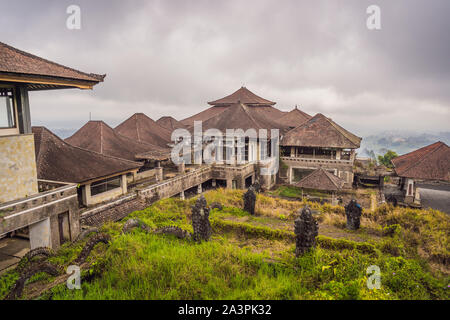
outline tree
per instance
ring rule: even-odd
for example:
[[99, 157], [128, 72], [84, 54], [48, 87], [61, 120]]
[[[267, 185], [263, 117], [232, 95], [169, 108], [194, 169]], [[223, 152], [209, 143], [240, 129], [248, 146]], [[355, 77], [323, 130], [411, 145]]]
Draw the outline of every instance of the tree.
[[393, 168], [393, 165], [391, 161], [394, 158], [398, 156], [399, 155], [395, 152], [391, 150], [388, 150], [385, 154], [384, 156], [378, 156], [378, 162], [383, 165], [389, 168]]

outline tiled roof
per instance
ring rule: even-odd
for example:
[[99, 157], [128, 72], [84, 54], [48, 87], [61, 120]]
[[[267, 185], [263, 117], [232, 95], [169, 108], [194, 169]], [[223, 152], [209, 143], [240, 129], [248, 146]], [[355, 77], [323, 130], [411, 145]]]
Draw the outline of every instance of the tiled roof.
[[444, 142], [437, 142], [393, 159], [394, 169], [398, 176], [417, 179], [450, 181], [450, 149]]
[[237, 103], [232, 105], [225, 111], [203, 122], [202, 127], [203, 131], [214, 128], [220, 130], [224, 135], [227, 129], [242, 129], [245, 131], [249, 129], [253, 129], [257, 130], [262, 129], [280, 129], [279, 124], [267, 118], [264, 112], [261, 112], [260, 107], [251, 107], [241, 103]]
[[89, 73], [85, 73], [56, 63], [22, 51], [0, 42], [0, 74], [12, 76], [29, 76], [28, 80], [32, 83], [33, 79], [37, 80], [43, 77], [46, 79], [58, 79], [62, 82], [68, 81], [85, 82], [92, 86], [104, 80], [105, 75], [100, 75]]
[[172, 117], [170, 116], [164, 116], [157, 120], [156, 123], [165, 128], [171, 132], [176, 129], [183, 128], [187, 127], [186, 126]]
[[114, 129], [116, 132], [133, 140], [166, 148], [168, 143], [171, 143], [171, 132], [158, 124], [153, 120], [144, 114], [142, 113], [137, 113], [132, 116], [119, 125]]
[[242, 87], [230, 95], [218, 100], [213, 101], [207, 103], [213, 106], [226, 106], [234, 104], [239, 102], [247, 105], [251, 105], [255, 106], [260, 105], [275, 105], [276, 103], [265, 99], [258, 96], [246, 88]]
[[311, 119], [286, 133], [281, 142], [281, 146], [294, 146], [317, 147], [345, 148], [356, 149], [360, 147], [360, 143], [362, 139], [344, 129], [330, 119], [319, 113]]
[[32, 130], [35, 140], [35, 149], [38, 179], [76, 183], [81, 183], [106, 177], [125, 172], [136, 170], [143, 165], [138, 162], [131, 161], [105, 155], [70, 145], [61, 139], [44, 127], [33, 127]]
[[293, 110], [287, 113], [280, 118], [276, 120], [278, 122], [283, 126], [294, 128], [297, 127], [312, 118], [310, 115], [300, 110], [296, 106]]
[[162, 147], [152, 145], [136, 141], [121, 135], [116, 132], [103, 121], [89, 121], [73, 135], [65, 140], [68, 143], [72, 145], [106, 155], [129, 160], [136, 160], [135, 155], [145, 152], [154, 151], [163, 151]]
[[322, 168], [319, 168], [303, 178], [298, 182], [293, 185], [301, 188], [322, 190], [333, 191], [337, 191], [341, 189], [345, 185], [345, 181], [331, 173], [327, 171]]

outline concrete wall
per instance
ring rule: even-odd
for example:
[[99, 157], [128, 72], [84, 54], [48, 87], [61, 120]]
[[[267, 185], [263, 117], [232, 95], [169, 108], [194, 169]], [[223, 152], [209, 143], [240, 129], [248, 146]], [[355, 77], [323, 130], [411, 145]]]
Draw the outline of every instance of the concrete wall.
[[83, 186], [82, 195], [82, 200], [84, 205], [90, 206], [112, 200], [123, 195], [127, 193], [127, 175], [123, 174], [121, 177], [121, 187], [117, 188], [95, 195], [91, 195], [91, 184], [87, 184]]
[[0, 203], [11, 201], [33, 195], [38, 193], [37, 172], [36, 167], [34, 143], [34, 137], [31, 133], [26, 135], [4, 136], [0, 136]]

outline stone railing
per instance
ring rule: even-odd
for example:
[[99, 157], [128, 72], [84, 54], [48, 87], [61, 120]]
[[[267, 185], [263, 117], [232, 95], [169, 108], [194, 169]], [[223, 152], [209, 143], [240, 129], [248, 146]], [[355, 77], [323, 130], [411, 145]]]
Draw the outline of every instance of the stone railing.
[[52, 206], [59, 203], [69, 200], [73, 201], [72, 199], [77, 197], [77, 186], [72, 184], [68, 185], [60, 184], [59, 188], [54, 185], [55, 189], [24, 198], [0, 204], [0, 234], [3, 234], [19, 228], [28, 226], [31, 220], [38, 219], [45, 214], [34, 214], [37, 212], [45, 212], [46, 207]]
[[193, 171], [186, 174], [179, 175], [175, 177], [165, 181], [150, 186], [139, 190], [138, 188], [137, 192], [139, 197], [150, 198], [156, 195], [160, 198], [167, 198], [175, 195], [179, 193], [202, 183], [210, 179], [211, 179], [212, 168], [208, 166]]
[[321, 158], [313, 158], [293, 157], [281, 157], [282, 162], [283, 161], [296, 162], [304, 164], [309, 164], [307, 163], [316, 164], [335, 164], [348, 165], [352, 165], [353, 162], [350, 160], [325, 159]]

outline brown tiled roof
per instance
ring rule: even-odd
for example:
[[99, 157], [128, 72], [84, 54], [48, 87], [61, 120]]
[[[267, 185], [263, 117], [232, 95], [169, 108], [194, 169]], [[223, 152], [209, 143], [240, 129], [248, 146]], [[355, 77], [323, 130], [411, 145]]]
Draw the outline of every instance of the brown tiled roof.
[[330, 119], [319, 113], [311, 119], [286, 133], [281, 142], [281, 146], [294, 146], [317, 147], [345, 148], [356, 149], [360, 147], [361, 138], [349, 132], [338, 125]]
[[437, 142], [393, 159], [394, 169], [398, 176], [417, 179], [436, 180], [450, 181], [450, 149], [444, 142]]
[[[89, 88], [105, 79], [105, 75], [89, 74], [55, 63], [12, 47], [6, 44], [0, 42], [0, 79], [7, 80], [2, 78], [6, 76], [15, 78], [19, 76], [27, 77], [20, 81], [27, 83], [34, 83], [41, 84], [47, 80], [51, 83], [59, 83], [62, 85], [70, 86], [72, 83], [75, 88], [84, 82]], [[51, 81], [56, 79], [57, 82]]]
[[279, 122], [282, 126], [293, 128], [297, 127], [312, 118], [310, 115], [300, 110], [296, 106], [293, 110], [285, 114], [280, 118], [275, 121]]
[[171, 132], [176, 129], [182, 128], [186, 128], [186, 126], [172, 117], [170, 116], [164, 116], [157, 120], [156, 123], [165, 128]]
[[345, 181], [331, 173], [327, 171], [322, 168], [319, 168], [303, 178], [298, 182], [293, 185], [301, 188], [322, 190], [333, 191], [337, 191], [341, 189], [345, 185]]
[[214, 106], [226, 106], [234, 104], [239, 102], [248, 105], [258, 106], [259, 105], [275, 105], [276, 103], [265, 99], [258, 96], [246, 88], [242, 87], [230, 95], [218, 100], [213, 101], [207, 103]]
[[151, 145], [136, 141], [121, 135], [116, 132], [103, 121], [89, 121], [73, 135], [65, 140], [68, 143], [72, 145], [106, 155], [129, 160], [136, 160], [135, 155], [145, 152], [154, 151], [164, 152], [162, 147]]
[[215, 107], [211, 107], [201, 112], [180, 121], [183, 125], [188, 126], [192, 126], [194, 125], [194, 121], [205, 121], [223, 112], [224, 111], [229, 107], [226, 106], [219, 106]]
[[132, 116], [119, 125], [114, 129], [116, 132], [133, 140], [141, 142], [159, 146], [167, 149], [167, 144], [171, 142], [171, 132], [165, 128], [162, 127], [149, 117], [142, 113], [137, 113]]
[[253, 129], [257, 130], [262, 129], [280, 129], [278, 124], [270, 120], [266, 117], [264, 112], [260, 112], [259, 107], [251, 107], [241, 103], [237, 103], [232, 105], [225, 111], [203, 122], [202, 126], [204, 131], [214, 128], [220, 130], [225, 134], [227, 129], [242, 129], [245, 131], [249, 129]]
[[38, 178], [47, 180], [76, 183], [81, 183], [110, 176], [124, 172], [134, 171], [142, 166], [141, 163], [104, 155], [95, 152], [70, 145], [61, 139], [44, 127], [33, 127], [32, 130], [34, 134], [36, 159]]

